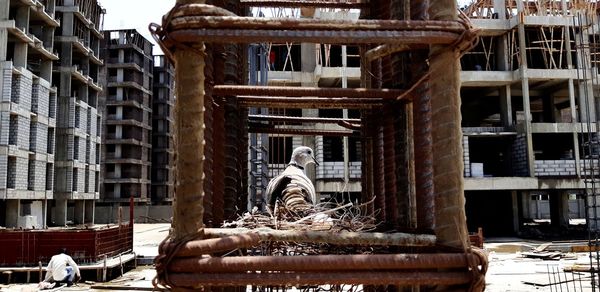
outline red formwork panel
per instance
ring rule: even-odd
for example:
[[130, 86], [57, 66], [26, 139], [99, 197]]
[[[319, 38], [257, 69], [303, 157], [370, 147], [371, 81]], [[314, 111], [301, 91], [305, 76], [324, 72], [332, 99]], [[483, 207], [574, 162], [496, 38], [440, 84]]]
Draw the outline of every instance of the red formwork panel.
[[52, 255], [56, 254], [61, 248], [66, 248], [71, 256], [79, 263], [87, 263], [101, 261], [105, 257], [109, 257], [133, 250], [133, 225], [127, 224], [88, 229], [57, 229], [35, 230], [0, 230], [0, 266], [36, 266], [38, 262], [47, 263]]

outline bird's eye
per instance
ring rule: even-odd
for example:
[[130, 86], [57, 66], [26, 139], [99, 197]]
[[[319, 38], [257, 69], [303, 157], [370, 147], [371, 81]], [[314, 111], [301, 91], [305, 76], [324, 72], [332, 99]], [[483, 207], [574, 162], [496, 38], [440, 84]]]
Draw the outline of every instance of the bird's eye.
[[309, 149], [308, 154], [311, 154], [311, 151]]

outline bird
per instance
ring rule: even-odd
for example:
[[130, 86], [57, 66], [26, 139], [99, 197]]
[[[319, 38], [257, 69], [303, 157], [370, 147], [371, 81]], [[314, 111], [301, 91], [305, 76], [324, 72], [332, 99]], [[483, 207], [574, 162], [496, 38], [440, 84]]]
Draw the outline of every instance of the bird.
[[284, 171], [269, 181], [266, 190], [266, 202], [272, 208], [277, 200], [283, 201], [285, 207], [294, 211], [304, 211], [308, 209], [316, 203], [316, 194], [314, 186], [312, 182], [306, 175], [304, 171], [307, 164], [314, 163], [318, 166], [319, 164], [313, 155], [313, 151], [310, 147], [300, 146], [293, 150], [290, 161]]

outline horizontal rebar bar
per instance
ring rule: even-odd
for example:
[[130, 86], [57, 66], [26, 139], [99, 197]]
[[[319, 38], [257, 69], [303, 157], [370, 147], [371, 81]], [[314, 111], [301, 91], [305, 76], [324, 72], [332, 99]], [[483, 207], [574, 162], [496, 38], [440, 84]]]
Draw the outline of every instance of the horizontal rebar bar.
[[267, 228], [257, 228], [253, 229], [241, 228], [205, 228], [205, 237], [223, 237], [253, 232], [257, 234], [261, 241], [278, 241], [297, 242], [326, 243], [340, 245], [375, 245], [380, 246], [384, 245], [395, 246], [434, 246], [436, 243], [436, 235], [427, 234], [391, 233], [366, 233], [342, 231], [338, 232], [314, 231], [278, 230]]
[[190, 29], [181, 29], [169, 33], [169, 39], [164, 40], [167, 46], [175, 45], [171, 42], [180, 43], [210, 42], [215, 43], [247, 43], [262, 42], [287, 43], [296, 42], [317, 43], [340, 44], [371, 44], [376, 43], [387, 44], [431, 44], [446, 45], [454, 43], [459, 37], [457, 33], [438, 31], [418, 31], [420, 30], [409, 31], [371, 30], [372, 31], [356, 30], [339, 31], [329, 30], [290, 30], [274, 29], [270, 30], [260, 29], [247, 29], [194, 28]]
[[285, 8], [308, 7], [330, 8], [353, 9], [358, 9], [366, 7], [369, 4], [364, 1], [349, 0], [341, 1], [329, 1], [295, 0], [243, 0], [239, 2], [243, 5], [251, 7], [268, 7]]
[[217, 96], [236, 96], [240, 95], [265, 96], [307, 97], [305, 96], [320, 97], [372, 98], [376, 98], [396, 100], [398, 97], [403, 95], [407, 91], [394, 89], [377, 89], [355, 88], [330, 88], [308, 87], [265, 86], [226, 85], [216, 85], [213, 89], [213, 94]]
[[239, 105], [246, 107], [259, 107], [282, 108], [322, 109], [325, 108], [358, 109], [377, 107], [381, 107], [383, 104], [381, 99], [367, 98], [333, 98], [325, 97], [321, 98], [311, 97], [275, 97], [253, 96], [238, 96], [237, 98]]
[[219, 238], [212, 238], [200, 240], [194, 240], [186, 242], [178, 251], [176, 255], [178, 257], [185, 257], [222, 252], [243, 248], [251, 247], [259, 243], [260, 237], [254, 233], [244, 233], [242, 234], [237, 234]]
[[472, 257], [472, 261], [476, 261], [475, 256], [456, 253], [434, 254], [371, 254], [349, 255], [316, 255], [294, 256], [251, 256], [227, 257], [181, 258], [177, 258], [171, 261], [169, 268], [170, 272], [185, 273], [206, 273], [260, 271], [293, 271], [297, 272], [340, 271], [397, 270], [434, 269], [466, 268], [470, 265], [466, 257]]
[[278, 18], [256, 17], [199, 15], [196, 13], [187, 14], [184, 12], [174, 14], [169, 25], [168, 29], [172, 31], [192, 29], [232, 29], [255, 30], [286, 30], [298, 32], [303, 31], [314, 31], [323, 30], [340, 32], [349, 31], [408, 31], [431, 32], [446, 32], [454, 34], [457, 36], [463, 32], [465, 28], [462, 24], [457, 21], [435, 21], [413, 20], [399, 20], [361, 19], [355, 20], [333, 19], [301, 18]]
[[277, 134], [282, 134], [304, 136], [334, 136], [338, 137], [358, 135], [359, 134], [349, 130], [329, 130], [307, 129], [300, 129], [278, 128], [271, 128], [261, 127], [250, 125], [249, 128], [249, 132], [254, 133]]
[[466, 284], [471, 281], [471, 274], [467, 272], [389, 272], [378, 271], [374, 272], [328, 272], [306, 273], [218, 273], [211, 274], [205, 273], [200, 274], [186, 273], [175, 273], [169, 274], [169, 282], [176, 287], [193, 287], [198, 288], [202, 286], [229, 286], [252, 285], [293, 286], [298, 285], [322, 285], [329, 284], [333, 285], [350, 284], [377, 285], [389, 285], [391, 284], [403, 286], [418, 285], [449, 285]]
[[249, 119], [252, 121], [258, 121], [279, 122], [302, 123], [322, 123], [337, 124], [343, 121], [355, 124], [360, 124], [362, 119], [348, 119], [332, 118], [310, 117], [300, 117], [286, 116], [264, 115], [249, 115]]

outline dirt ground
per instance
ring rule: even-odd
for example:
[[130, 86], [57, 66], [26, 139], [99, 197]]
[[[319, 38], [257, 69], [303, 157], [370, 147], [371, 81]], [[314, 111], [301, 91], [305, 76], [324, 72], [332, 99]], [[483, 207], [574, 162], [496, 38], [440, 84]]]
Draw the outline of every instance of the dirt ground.
[[[563, 272], [563, 268], [577, 263], [589, 265], [589, 253], [574, 253], [562, 252], [558, 257], [551, 260], [538, 258], [523, 257], [526, 253], [546, 243], [541, 241], [526, 241], [516, 238], [492, 238], [486, 240], [484, 246], [489, 256], [489, 268], [486, 275], [486, 291], [498, 292], [543, 291], [592, 291], [589, 274], [580, 274]], [[79, 283], [71, 287], [64, 287], [58, 291], [121, 291], [152, 291], [151, 281], [155, 274], [152, 266], [138, 266], [137, 268], [126, 273], [122, 276], [107, 283], [95, 283], [91, 282]], [[148, 262], [158, 253], [157, 246], [168, 235], [169, 224], [135, 224], [134, 229], [134, 252]], [[5, 275], [0, 275], [0, 292], [14, 292], [37, 291], [36, 284], [14, 284], [6, 285], [6, 279]], [[562, 242], [563, 247], [569, 244]]]

